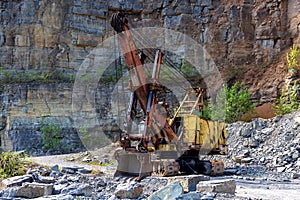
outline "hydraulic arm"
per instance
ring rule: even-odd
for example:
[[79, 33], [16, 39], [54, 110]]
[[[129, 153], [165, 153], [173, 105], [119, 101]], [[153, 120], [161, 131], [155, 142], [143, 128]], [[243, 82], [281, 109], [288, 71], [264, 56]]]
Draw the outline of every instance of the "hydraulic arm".
[[[150, 123], [153, 122], [157, 122], [157, 119], [161, 119], [164, 117], [158, 112], [151, 112], [154, 102], [154, 95], [155, 91], [151, 88], [154, 85], [150, 83], [158, 79], [158, 75], [162, 54], [163, 53], [159, 52], [155, 64], [157, 68], [154, 73], [151, 80], [149, 79], [135, 45], [128, 27], [128, 20], [120, 13], [113, 13], [111, 24], [115, 31], [119, 33], [118, 37], [121, 49], [123, 53], [127, 68], [130, 74], [131, 80], [131, 90], [135, 93], [132, 94], [132, 98], [136, 97], [146, 117], [145, 132], [142, 139], [143, 146], [147, 149], [147, 143], [144, 142], [151, 132], [150, 128], [154, 134], [159, 128], [157, 123]], [[165, 119], [163, 126], [163, 129], [169, 141], [177, 142], [177, 136], [171, 128]], [[152, 135], [153, 143], [158, 142]], [[133, 116], [131, 111], [129, 111], [130, 115]], [[135, 105], [131, 106], [133, 110]], [[134, 99], [132, 99], [132, 103], [134, 103]]]

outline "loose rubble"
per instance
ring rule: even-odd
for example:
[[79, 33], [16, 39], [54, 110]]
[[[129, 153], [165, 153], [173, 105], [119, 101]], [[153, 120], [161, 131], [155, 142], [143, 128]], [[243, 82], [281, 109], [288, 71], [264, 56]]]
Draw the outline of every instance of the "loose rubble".
[[296, 112], [288, 115], [280, 116], [270, 119], [254, 119], [249, 123], [243, 122], [239, 122], [227, 125], [229, 151], [229, 155], [225, 157], [215, 156], [209, 158], [217, 158], [223, 160], [229, 174], [234, 174], [238, 176], [246, 176], [250, 179], [256, 179], [254, 178], [281, 181], [286, 181], [292, 178], [298, 178], [300, 173], [300, 112]]
[[[136, 182], [134, 177], [119, 176], [113, 177], [103, 175], [85, 174], [81, 174], [79, 171], [82, 167], [70, 167], [57, 171], [57, 166], [54, 166], [50, 169], [42, 167], [35, 170], [29, 169], [26, 175], [3, 180], [4, 189], [0, 191], [0, 198], [17, 199], [35, 198], [40, 199], [80, 199], [84, 198], [99, 199], [153, 199], [178, 199], [187, 198], [187, 193], [194, 193], [189, 196], [198, 196], [205, 197], [207, 191], [206, 187], [216, 184], [214, 181], [209, 181], [210, 177], [199, 175], [192, 175], [173, 177], [149, 177], [145, 178], [139, 182]], [[212, 190], [208, 192], [232, 193], [232, 187], [229, 191], [217, 190]], [[198, 188], [205, 188], [202, 190]], [[227, 182], [221, 181], [227, 184]]]

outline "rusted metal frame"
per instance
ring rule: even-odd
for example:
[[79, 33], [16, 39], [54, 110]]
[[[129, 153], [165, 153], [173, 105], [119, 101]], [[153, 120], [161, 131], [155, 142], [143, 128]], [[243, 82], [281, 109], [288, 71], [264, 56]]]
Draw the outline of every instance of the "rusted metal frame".
[[127, 134], [131, 134], [132, 128], [132, 122], [136, 115], [136, 111], [137, 101], [136, 95], [134, 91], [132, 91], [130, 97], [130, 101], [129, 106], [127, 112]]
[[[124, 25], [124, 32], [118, 34], [118, 36], [120, 43], [121, 48], [124, 54], [126, 65], [128, 69], [131, 74], [130, 75], [132, 80], [133, 86], [134, 87], [136, 86], [137, 88], [132, 88], [134, 89], [138, 99], [140, 105], [145, 114], [146, 110], [149, 90], [149, 83], [147, 73], [146, 74], [144, 67], [143, 69], [142, 63], [138, 55], [138, 52], [136, 48], [132, 39], [131, 34], [127, 25], [125, 23]], [[166, 133], [167, 136], [169, 141], [177, 141], [177, 137], [173, 130], [172, 130], [170, 126], [166, 121], [163, 128]], [[153, 119], [156, 119], [155, 115]], [[157, 115], [158, 113], [154, 114]]]

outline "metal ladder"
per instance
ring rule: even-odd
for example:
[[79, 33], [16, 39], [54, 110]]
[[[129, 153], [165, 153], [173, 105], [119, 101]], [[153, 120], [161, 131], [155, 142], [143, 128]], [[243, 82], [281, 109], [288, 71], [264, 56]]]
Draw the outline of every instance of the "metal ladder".
[[[203, 89], [199, 88], [198, 88], [193, 91], [188, 91], [176, 112], [174, 115], [175, 118], [178, 114], [193, 114], [193, 113], [197, 106], [199, 107], [203, 106]], [[196, 93], [196, 100], [194, 95], [194, 99], [192, 99], [194, 93], [195, 95]]]

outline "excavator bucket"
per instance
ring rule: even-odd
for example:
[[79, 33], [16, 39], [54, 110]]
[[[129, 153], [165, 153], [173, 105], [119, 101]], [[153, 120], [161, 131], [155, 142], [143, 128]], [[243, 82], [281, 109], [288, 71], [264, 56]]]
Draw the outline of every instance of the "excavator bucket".
[[145, 153], [137, 152], [133, 152], [122, 149], [118, 149], [115, 153], [115, 157], [118, 163], [117, 169], [115, 175], [124, 175], [137, 176], [142, 177], [151, 175], [152, 171], [152, 167], [151, 156], [149, 152]]

